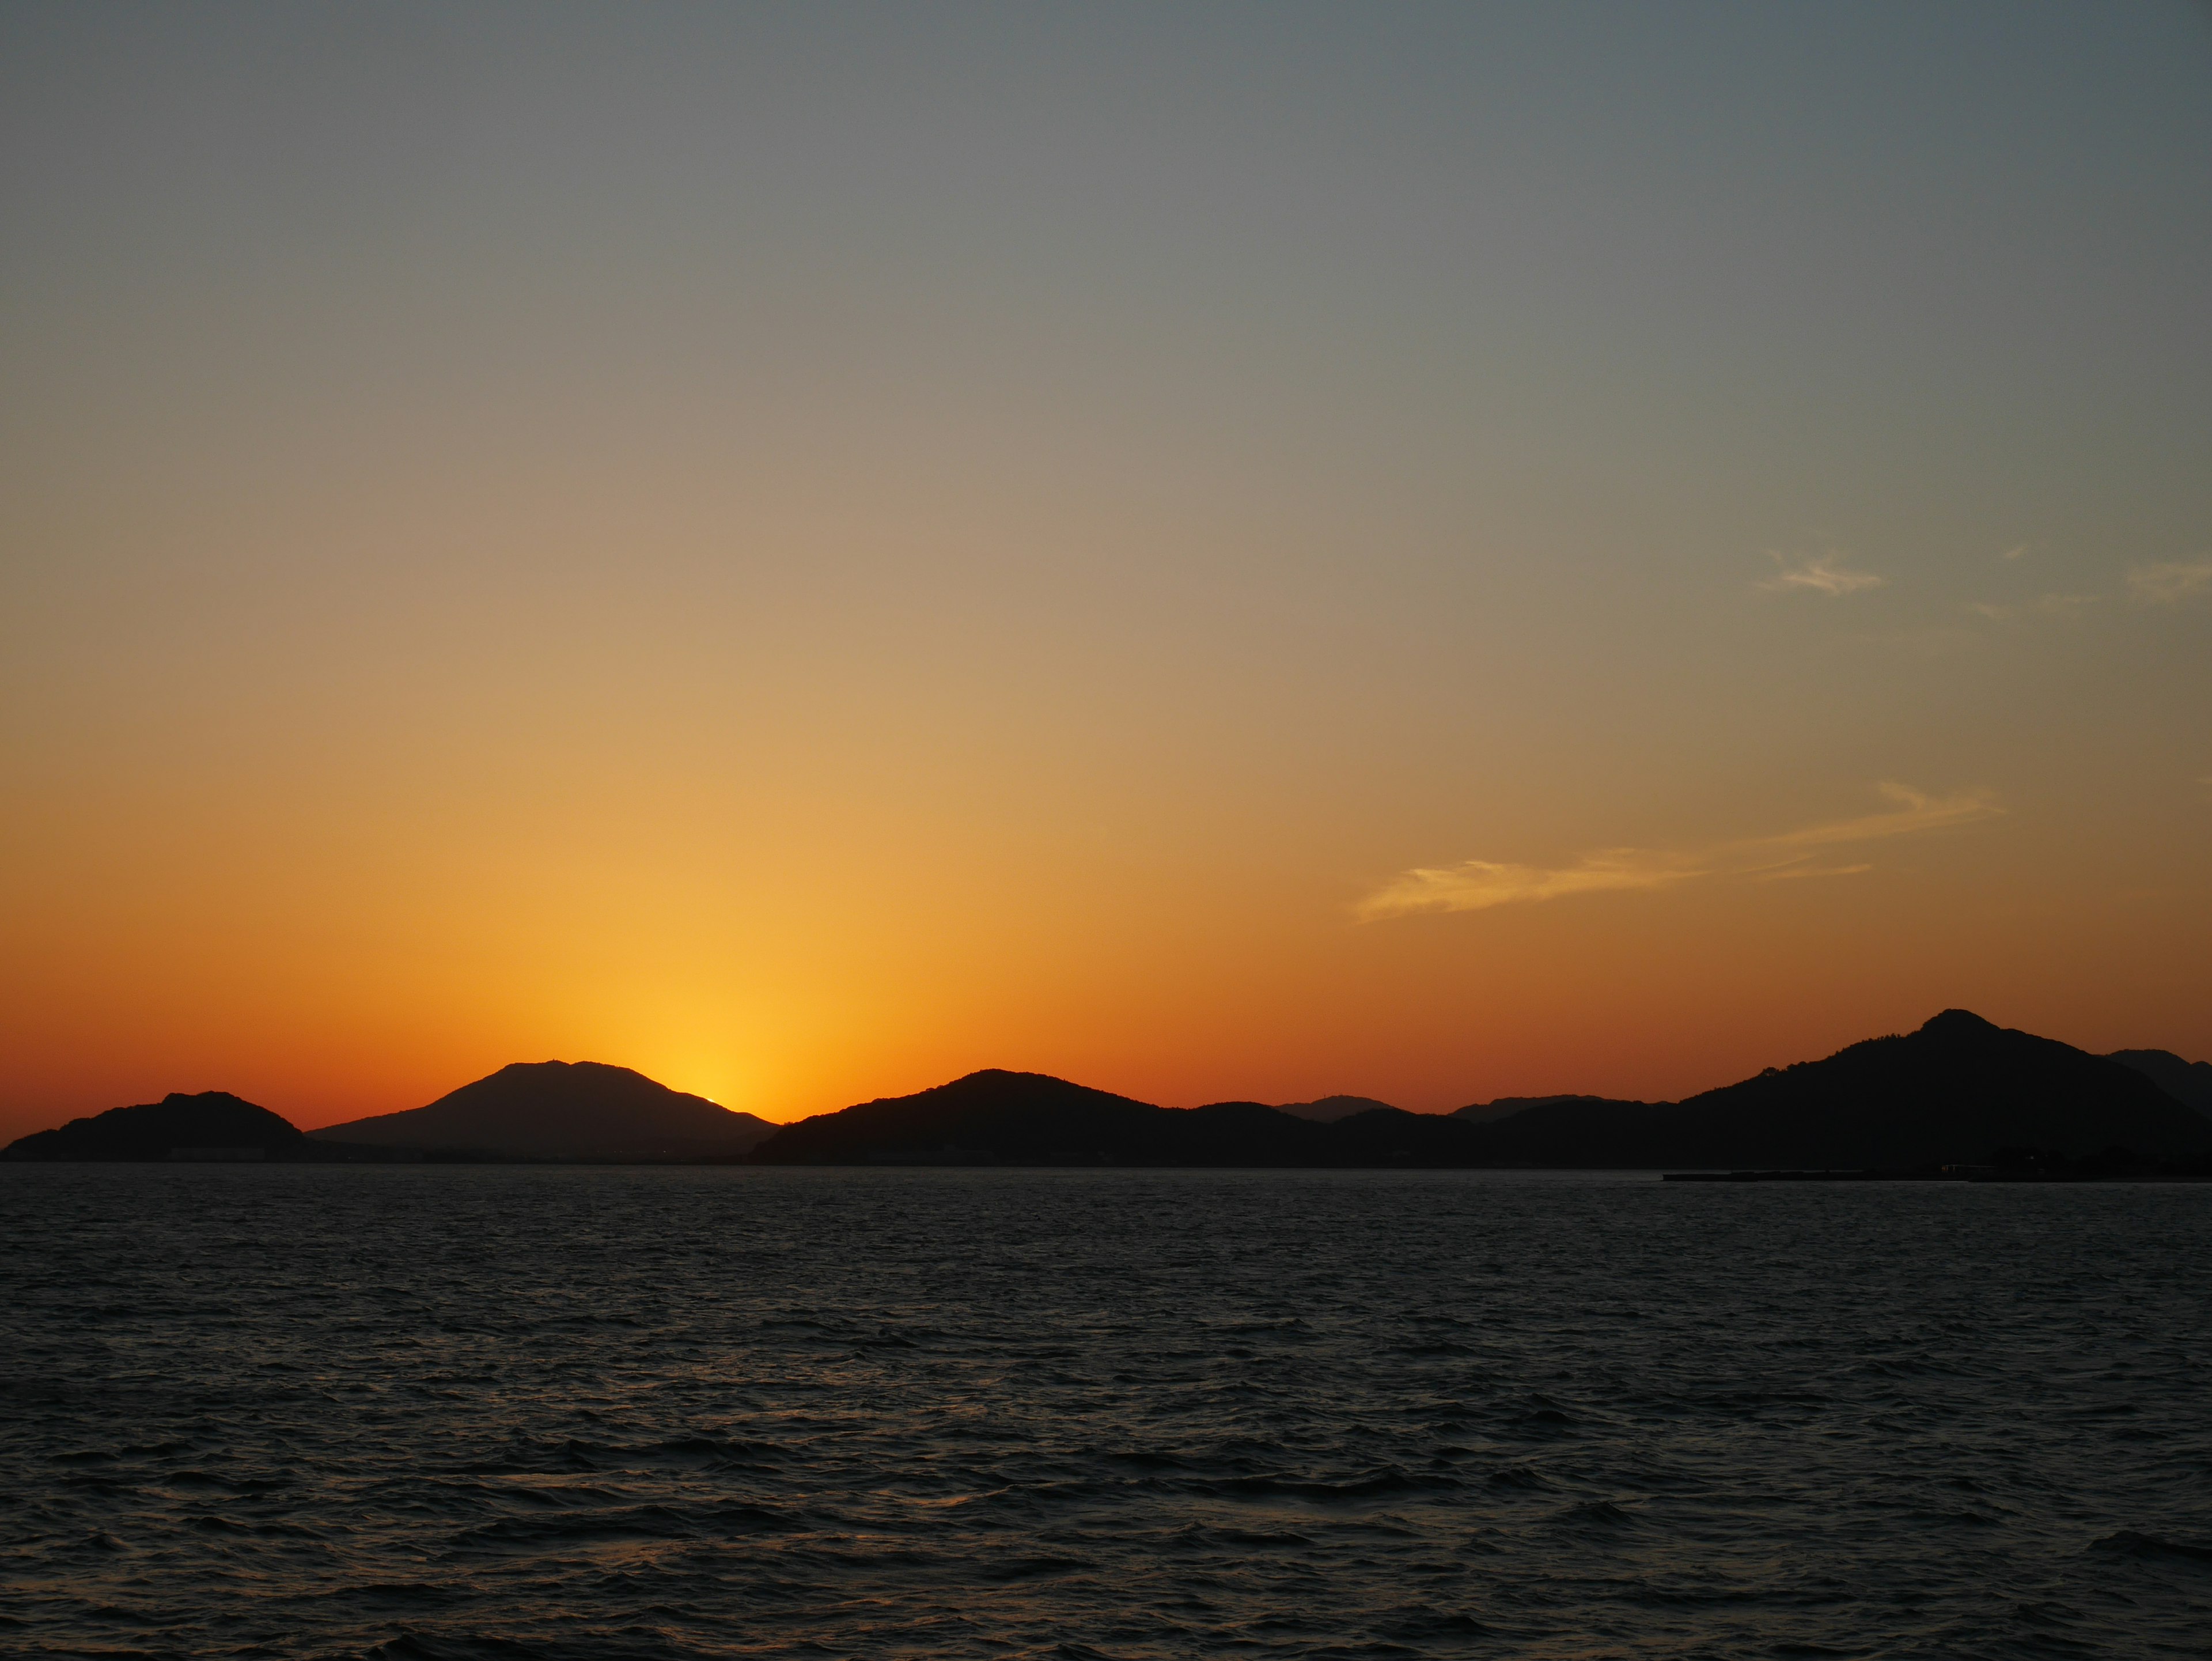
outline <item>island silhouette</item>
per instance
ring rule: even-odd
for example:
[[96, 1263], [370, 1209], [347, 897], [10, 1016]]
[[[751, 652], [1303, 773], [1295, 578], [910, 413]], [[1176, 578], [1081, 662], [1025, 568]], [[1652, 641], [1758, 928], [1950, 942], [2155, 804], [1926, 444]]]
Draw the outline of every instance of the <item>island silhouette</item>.
[[1984, 1166], [2041, 1174], [2212, 1174], [2212, 1100], [2181, 1096], [2212, 1069], [2156, 1050], [2099, 1056], [1951, 1009], [1909, 1034], [1890, 1035], [1668, 1104], [1577, 1095], [1503, 1098], [1443, 1114], [1415, 1114], [1366, 1098], [1340, 1096], [1281, 1106], [1244, 1100], [1169, 1109], [1042, 1074], [988, 1069], [907, 1096], [873, 1100], [781, 1126], [665, 1086], [630, 1069], [591, 1062], [515, 1063], [418, 1108], [302, 1133], [276, 1113], [216, 1091], [113, 1110], [17, 1140], [0, 1153], [9, 1160], [244, 1159], [327, 1162], [419, 1159], [719, 1163], [784, 1165], [994, 1165], [1069, 1166], [1657, 1168], [1916, 1172]]
[[19, 1139], [0, 1152], [0, 1158], [14, 1160], [131, 1160], [185, 1159], [278, 1159], [303, 1157], [307, 1139], [300, 1129], [276, 1113], [223, 1091], [173, 1092], [159, 1102], [118, 1108]]

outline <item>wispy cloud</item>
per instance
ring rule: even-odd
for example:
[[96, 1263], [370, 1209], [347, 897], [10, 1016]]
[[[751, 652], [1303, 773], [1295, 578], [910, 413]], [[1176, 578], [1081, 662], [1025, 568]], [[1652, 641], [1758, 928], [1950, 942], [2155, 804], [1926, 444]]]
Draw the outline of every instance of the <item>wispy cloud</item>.
[[2170, 605], [2212, 587], [2212, 559], [2191, 563], [2166, 562], [2136, 567], [2129, 571], [2127, 581], [2130, 594], [2139, 601]]
[[1631, 849], [1588, 855], [1572, 867], [1552, 868], [1474, 861], [1443, 868], [1417, 868], [1405, 873], [1362, 901], [1354, 910], [1361, 922], [1427, 911], [1471, 911], [1519, 902], [1547, 900], [1579, 893], [1646, 890], [1662, 887], [1708, 873], [1686, 857]]
[[1834, 551], [1819, 555], [1787, 556], [1771, 550], [1768, 552], [1778, 566], [1776, 574], [1755, 585], [1766, 592], [1814, 591], [1832, 598], [1882, 586], [1886, 580], [1875, 573], [1848, 568], [1845, 555]]
[[2100, 596], [2047, 593], [2025, 606], [1984, 602], [1969, 603], [1965, 610], [1993, 621], [2007, 620], [2029, 610], [2046, 616], [2065, 617], [2098, 602]]
[[1889, 810], [1769, 837], [1728, 844], [1729, 850], [1747, 854], [1826, 847], [1881, 839], [1970, 823], [1995, 816], [2002, 811], [1987, 790], [1970, 790], [1940, 799], [1898, 782], [1886, 782], [1877, 787], [1881, 795], [1896, 805]]
[[1571, 866], [1547, 867], [1472, 860], [1454, 866], [1408, 870], [1362, 900], [1353, 910], [1359, 921], [1370, 922], [1423, 912], [1461, 912], [1595, 892], [1652, 891], [1703, 878], [1735, 876], [1768, 881], [1788, 876], [1852, 875], [1872, 868], [1868, 864], [1822, 867], [1810, 864], [1820, 851], [1972, 823], [2002, 812], [1989, 792], [1976, 790], [1939, 798], [1893, 782], [1879, 788], [1893, 806], [1883, 811], [1771, 836], [1738, 840], [1698, 850], [1608, 849], [1585, 855]]
[[2030, 551], [2030, 545], [2021, 544], [2004, 551], [2000, 557], [2007, 562], [2016, 561], [2027, 554]]

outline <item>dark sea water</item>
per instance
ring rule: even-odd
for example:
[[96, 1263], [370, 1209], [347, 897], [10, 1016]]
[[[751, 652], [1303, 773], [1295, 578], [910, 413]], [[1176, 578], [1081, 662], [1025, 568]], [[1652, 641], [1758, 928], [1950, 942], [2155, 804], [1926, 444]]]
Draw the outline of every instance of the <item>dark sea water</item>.
[[2025, 1657], [2206, 1655], [2212, 1639], [2212, 1186], [1680, 1185], [1603, 1175], [0, 1166], [0, 1651], [111, 1656]]

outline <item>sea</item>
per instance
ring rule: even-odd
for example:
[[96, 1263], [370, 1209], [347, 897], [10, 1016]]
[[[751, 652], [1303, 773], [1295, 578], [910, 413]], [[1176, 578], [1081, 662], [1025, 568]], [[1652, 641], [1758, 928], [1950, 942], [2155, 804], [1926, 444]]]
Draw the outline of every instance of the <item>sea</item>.
[[433, 1166], [0, 1165], [0, 1652], [90, 1657], [679, 1658], [684, 1657], [2202, 1657], [2212, 1651], [2212, 1184], [1664, 1183], [1650, 1174]]

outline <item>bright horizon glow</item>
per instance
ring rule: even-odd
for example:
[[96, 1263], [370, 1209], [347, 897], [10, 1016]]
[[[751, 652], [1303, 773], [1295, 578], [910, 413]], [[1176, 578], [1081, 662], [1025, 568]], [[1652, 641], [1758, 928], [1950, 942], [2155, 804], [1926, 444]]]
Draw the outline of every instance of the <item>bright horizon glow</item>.
[[1363, 1094], [1423, 1110], [1559, 1091], [1671, 1099], [1960, 1007], [2095, 1050], [2149, 1046], [2212, 1060], [2212, 22], [2187, 5], [1340, 9], [1295, 3], [1176, 10], [14, 7], [0, 22], [0, 1138], [175, 1090], [229, 1089], [308, 1127], [420, 1106], [520, 1056], [588, 1056], [780, 1122], [1004, 1066], [1170, 1104]]

